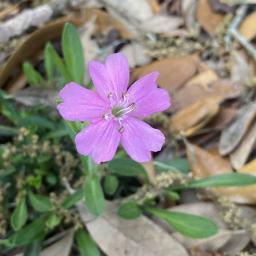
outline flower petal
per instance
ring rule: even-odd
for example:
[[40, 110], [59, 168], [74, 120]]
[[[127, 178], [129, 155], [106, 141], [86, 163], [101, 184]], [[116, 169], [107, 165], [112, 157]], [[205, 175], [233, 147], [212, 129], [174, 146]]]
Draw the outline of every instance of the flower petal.
[[97, 123], [92, 124], [85, 128], [79, 133], [76, 136], [75, 141], [77, 150], [80, 154], [85, 155], [90, 155], [97, 164], [111, 160], [114, 156], [120, 141], [121, 134], [118, 130], [118, 123], [113, 120], [107, 121], [103, 120]]
[[129, 82], [129, 65], [126, 57], [121, 53], [116, 53], [107, 57], [105, 65], [112, 84], [115, 91], [114, 92], [117, 96], [119, 100], [122, 96], [127, 90], [127, 89]]
[[101, 99], [96, 93], [83, 87], [78, 84], [72, 82], [64, 86], [64, 88], [60, 91], [59, 95], [63, 102], [58, 105], [57, 108], [62, 117], [67, 120], [72, 121], [86, 121], [95, 122], [102, 119], [103, 114], [107, 112], [108, 104]]
[[161, 150], [162, 146], [165, 142], [165, 138], [161, 131], [153, 128], [146, 123], [142, 121], [132, 117], [128, 117], [128, 118], [124, 120], [123, 127], [124, 125], [124, 130], [122, 134], [121, 141], [122, 145], [131, 158], [139, 162], [145, 162], [150, 161], [151, 157], [150, 151], [156, 152]]
[[105, 65], [97, 61], [90, 61], [88, 65], [89, 65], [89, 72], [94, 85], [96, 88], [99, 95], [104, 99], [108, 99], [110, 94], [112, 94], [114, 98], [117, 102], [122, 96], [122, 94], [126, 92], [128, 86], [129, 80], [129, 67], [128, 62], [125, 56], [121, 53], [117, 53], [111, 55], [107, 57]]
[[157, 87], [156, 81], [159, 75], [159, 72], [153, 72], [143, 77], [137, 81], [133, 84], [131, 86], [128, 91], [128, 97], [130, 103], [135, 103], [135, 110], [129, 114], [136, 117], [146, 117], [154, 113], [160, 112], [165, 110], [170, 107], [170, 98], [168, 93], [166, 90], [158, 88]]

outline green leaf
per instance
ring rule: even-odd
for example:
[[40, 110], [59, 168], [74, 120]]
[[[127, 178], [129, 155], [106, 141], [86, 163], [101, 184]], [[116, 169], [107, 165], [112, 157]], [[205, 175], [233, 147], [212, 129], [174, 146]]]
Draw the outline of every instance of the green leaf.
[[251, 185], [256, 183], [256, 176], [240, 173], [228, 173], [224, 174], [216, 175], [201, 179], [192, 181], [192, 182], [187, 185], [186, 187], [193, 188], [214, 187], [218, 187], [235, 186], [242, 186]]
[[20, 201], [17, 205], [11, 217], [11, 224], [14, 230], [17, 231], [21, 229], [24, 225], [26, 222], [28, 217], [28, 213], [27, 208], [26, 201], [25, 197], [20, 200]]
[[176, 158], [178, 159], [174, 159], [165, 161], [154, 161], [154, 165], [155, 165], [157, 173], [158, 172], [175, 171], [181, 172], [185, 174], [189, 173], [190, 168], [188, 160], [184, 158]]
[[42, 212], [47, 212], [52, 210], [53, 208], [53, 206], [51, 202], [47, 197], [40, 195], [33, 194], [32, 192], [29, 192], [29, 196], [30, 202], [35, 211]]
[[104, 191], [109, 195], [113, 195], [116, 191], [118, 187], [119, 183], [118, 178], [114, 175], [106, 175], [104, 179], [103, 188], [104, 186]]
[[146, 173], [144, 167], [140, 164], [128, 158], [118, 158], [109, 162], [108, 167], [109, 170], [113, 173], [117, 174], [121, 176], [130, 176], [145, 175]]
[[54, 75], [55, 67], [54, 57], [52, 53], [52, 48], [51, 50], [52, 45], [49, 43], [47, 43], [44, 49], [44, 63], [47, 76], [48, 80], [52, 81], [54, 79]]
[[51, 129], [52, 131], [55, 127], [55, 124], [48, 119], [42, 116], [34, 115], [28, 115], [30, 116], [25, 116], [19, 121], [20, 125], [27, 127], [35, 126], [35, 127]]
[[64, 27], [63, 33], [61, 42], [64, 59], [67, 69], [68, 69], [71, 76], [72, 81], [74, 81], [80, 84], [83, 84], [84, 80], [85, 68], [85, 63], [82, 46], [79, 35], [74, 26], [74, 25], [67, 23]]
[[164, 192], [164, 194], [172, 200], [175, 201], [179, 201], [180, 199], [180, 198], [179, 194], [171, 190], [167, 189], [165, 189]]
[[91, 175], [93, 176], [87, 176], [86, 179], [84, 187], [84, 189], [85, 203], [90, 212], [97, 216], [101, 214], [103, 212], [105, 205], [104, 195], [103, 193], [99, 179], [96, 175]]
[[47, 49], [48, 53], [51, 57], [55, 65], [57, 70], [59, 71], [60, 75], [64, 78], [64, 82], [67, 83], [71, 81], [72, 80], [70, 74], [65, 65], [63, 61], [60, 57], [51, 43], [48, 43], [47, 45]]
[[199, 216], [183, 213], [171, 211], [155, 208], [146, 208], [146, 212], [147, 211], [157, 217], [164, 220], [165, 221], [174, 229], [178, 232], [186, 236], [196, 239], [201, 239], [209, 237], [214, 235], [218, 233], [218, 228], [216, 224], [209, 219]]
[[96, 243], [95, 242], [85, 230], [81, 229], [80, 229], [76, 232], [75, 237], [76, 243], [78, 247], [80, 256], [99, 256], [101, 255]]
[[61, 219], [57, 214], [53, 213], [48, 217], [48, 218], [46, 222], [46, 227], [50, 230], [51, 230], [60, 224], [61, 220]]
[[43, 236], [45, 227], [46, 216], [40, 216], [42, 217], [36, 219], [31, 223], [12, 235], [8, 238], [8, 240], [12, 246], [17, 246], [15, 247], [22, 246], [28, 244], [29, 244], [33, 241], [37, 240]]
[[34, 241], [26, 247], [25, 251], [23, 255], [24, 256], [40, 256], [41, 246], [41, 242], [40, 240], [36, 240]]
[[139, 206], [134, 202], [126, 202], [121, 205], [118, 210], [118, 215], [123, 218], [126, 219], [133, 219], [137, 218], [141, 216], [142, 212]]
[[86, 156], [82, 156], [81, 158], [83, 171], [85, 174], [86, 175], [92, 175], [96, 174], [97, 168], [97, 166], [90, 157]]
[[82, 200], [82, 199], [84, 195], [84, 190], [82, 189], [80, 189], [78, 190], [72, 194], [66, 197], [62, 204], [63, 207], [67, 209], [71, 208], [72, 207], [81, 200]]
[[34, 69], [34, 68], [30, 63], [26, 62], [24, 62], [23, 65], [23, 72], [28, 82], [31, 86], [37, 86], [41, 85], [44, 81], [44, 80], [40, 73]]
[[4, 125], [0, 125], [0, 136], [12, 136], [17, 134], [18, 133], [18, 129], [17, 128], [9, 127]]

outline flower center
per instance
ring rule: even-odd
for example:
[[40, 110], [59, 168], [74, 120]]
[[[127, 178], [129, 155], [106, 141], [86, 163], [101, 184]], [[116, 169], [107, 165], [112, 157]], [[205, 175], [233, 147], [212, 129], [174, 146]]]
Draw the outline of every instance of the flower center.
[[111, 112], [114, 117], [119, 118], [120, 118], [131, 112], [135, 109], [135, 104], [133, 103], [129, 105], [124, 107], [120, 106], [115, 106], [113, 107]]

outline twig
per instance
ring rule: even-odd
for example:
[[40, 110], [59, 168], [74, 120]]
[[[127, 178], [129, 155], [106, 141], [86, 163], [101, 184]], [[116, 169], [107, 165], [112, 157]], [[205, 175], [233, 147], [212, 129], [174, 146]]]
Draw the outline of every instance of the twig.
[[226, 49], [230, 49], [231, 43], [231, 41], [232, 31], [236, 30], [239, 25], [244, 17], [248, 8], [248, 6], [246, 5], [242, 5], [237, 9], [236, 14], [233, 20], [230, 25], [226, 35], [224, 39], [226, 47]]
[[249, 41], [236, 30], [232, 30], [231, 32], [233, 37], [245, 48], [254, 60], [255, 62], [256, 60], [256, 50], [254, 46], [248, 42]]

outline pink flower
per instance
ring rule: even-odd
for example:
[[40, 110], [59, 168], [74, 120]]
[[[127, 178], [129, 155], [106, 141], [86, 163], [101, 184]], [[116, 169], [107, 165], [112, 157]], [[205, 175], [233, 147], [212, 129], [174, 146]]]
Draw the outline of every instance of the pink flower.
[[120, 53], [116, 53], [107, 57], [105, 64], [95, 61], [89, 62], [89, 72], [94, 85], [96, 88], [96, 92], [87, 89], [73, 82], [69, 83], [60, 91], [59, 95], [63, 102], [57, 106], [59, 112], [63, 118], [69, 121], [87, 121], [91, 124], [77, 134], [75, 140], [77, 151], [83, 155], [89, 155], [97, 163], [99, 163], [111, 160], [114, 156], [120, 143], [132, 159], [139, 162], [148, 162], [151, 158], [151, 151], [155, 152], [160, 151], [165, 140], [165, 138], [161, 131], [153, 128], [141, 120], [151, 114], [165, 110], [170, 106], [170, 100], [167, 91], [157, 88], [156, 81], [159, 75], [158, 71], [151, 73], [143, 77], [134, 83], [128, 88], [129, 78], [129, 69], [128, 62], [125, 56]]

